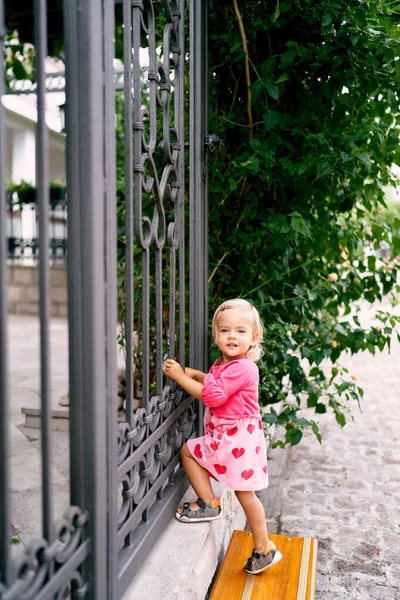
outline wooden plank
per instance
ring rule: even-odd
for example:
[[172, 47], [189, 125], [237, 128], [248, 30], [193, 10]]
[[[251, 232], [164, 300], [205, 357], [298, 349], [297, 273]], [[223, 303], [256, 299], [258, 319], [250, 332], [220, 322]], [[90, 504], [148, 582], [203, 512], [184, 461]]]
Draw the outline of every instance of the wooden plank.
[[302, 538], [290, 536], [270, 535], [271, 539], [284, 556], [278, 564], [258, 575], [249, 575], [242, 569], [254, 546], [253, 539], [249, 532], [235, 530], [233, 534], [212, 592], [210, 600], [270, 600], [314, 600], [315, 594], [315, 578], [317, 551], [317, 541], [310, 538]]

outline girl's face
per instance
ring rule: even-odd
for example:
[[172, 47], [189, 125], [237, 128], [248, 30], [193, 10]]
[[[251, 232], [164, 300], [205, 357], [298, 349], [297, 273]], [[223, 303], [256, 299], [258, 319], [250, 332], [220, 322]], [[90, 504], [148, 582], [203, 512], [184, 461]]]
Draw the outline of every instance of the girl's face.
[[220, 312], [217, 318], [216, 324], [215, 341], [222, 354], [224, 363], [240, 358], [246, 355], [252, 343], [256, 341], [259, 336], [258, 332], [254, 332], [254, 317], [251, 310], [229, 309]]

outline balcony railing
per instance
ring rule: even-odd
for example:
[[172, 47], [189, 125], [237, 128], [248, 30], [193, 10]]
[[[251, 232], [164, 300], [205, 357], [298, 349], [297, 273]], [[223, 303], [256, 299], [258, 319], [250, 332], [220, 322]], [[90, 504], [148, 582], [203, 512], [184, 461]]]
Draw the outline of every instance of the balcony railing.
[[[16, 192], [8, 192], [7, 197], [7, 226], [7, 239], [8, 259], [12, 261], [27, 262], [36, 262], [39, 257], [38, 208], [36, 191], [33, 187], [27, 194], [20, 194]], [[65, 263], [67, 258], [67, 200], [65, 188], [50, 188], [49, 193], [48, 221], [49, 225], [49, 258], [52, 263]]]

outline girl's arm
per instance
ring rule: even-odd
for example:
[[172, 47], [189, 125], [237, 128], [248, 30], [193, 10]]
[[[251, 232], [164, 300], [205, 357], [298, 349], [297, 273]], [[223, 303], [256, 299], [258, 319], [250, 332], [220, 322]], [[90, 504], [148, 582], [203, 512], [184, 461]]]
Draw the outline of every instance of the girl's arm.
[[[169, 359], [166, 362], [166, 367], [165, 371], [167, 376], [175, 381], [192, 396], [199, 400], [202, 400], [202, 391], [204, 386], [202, 382], [200, 382], [189, 376], [175, 360]], [[201, 373], [200, 371], [197, 373]]]
[[185, 370], [185, 374], [196, 381], [202, 383], [204, 383], [204, 379], [206, 375], [206, 373], [204, 373], [198, 370], [192, 369], [186, 366]]

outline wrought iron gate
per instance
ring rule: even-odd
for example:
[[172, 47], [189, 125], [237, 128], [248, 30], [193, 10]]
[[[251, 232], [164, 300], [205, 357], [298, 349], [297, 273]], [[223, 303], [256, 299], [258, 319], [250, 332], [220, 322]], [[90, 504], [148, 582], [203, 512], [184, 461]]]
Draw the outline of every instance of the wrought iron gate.
[[[9, 423], [10, 407], [7, 320], [6, 234], [5, 230], [4, 117], [0, 102], [0, 346], [0, 600], [33, 600], [70, 597], [111, 600], [121, 598], [185, 491], [187, 483], [179, 466], [179, 449], [186, 440], [199, 431], [201, 418], [197, 403], [166, 379], [161, 365], [168, 355], [205, 370], [207, 317], [207, 230], [205, 133], [207, 121], [205, 45], [206, 3], [180, 0], [70, 0], [55, 3], [63, 13], [65, 55], [67, 156], [70, 434], [70, 504], [62, 521], [55, 523], [51, 472], [52, 468], [49, 313], [48, 136], [46, 125], [46, 62], [49, 7], [44, 0], [34, 0], [37, 115], [37, 163], [36, 186], [39, 199], [39, 250], [41, 358], [42, 512], [42, 539], [32, 541], [17, 560], [11, 559]], [[126, 408], [118, 424], [117, 397], [117, 337], [125, 349]], [[10, 4], [0, 0], [0, 40], [2, 53]], [[120, 32], [123, 55], [116, 61], [114, 39]], [[0, 67], [0, 92], [3, 96], [5, 75], [3, 60]], [[115, 126], [120, 118], [125, 126], [116, 143]], [[190, 95], [184, 86], [190, 72]], [[185, 158], [185, 147], [189, 146], [189, 165]]]

